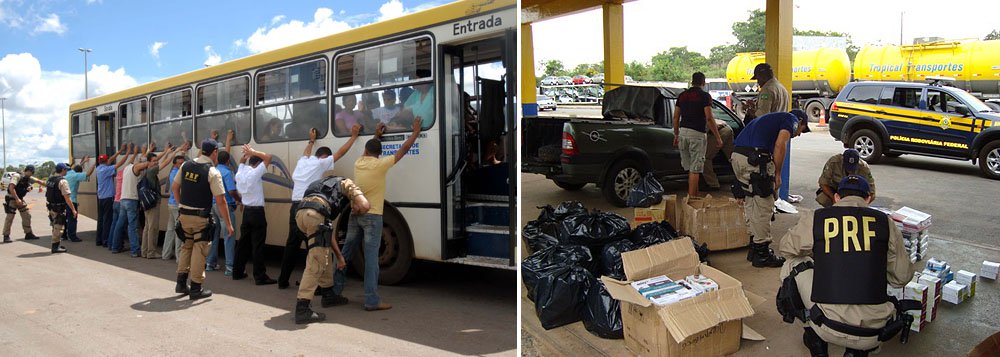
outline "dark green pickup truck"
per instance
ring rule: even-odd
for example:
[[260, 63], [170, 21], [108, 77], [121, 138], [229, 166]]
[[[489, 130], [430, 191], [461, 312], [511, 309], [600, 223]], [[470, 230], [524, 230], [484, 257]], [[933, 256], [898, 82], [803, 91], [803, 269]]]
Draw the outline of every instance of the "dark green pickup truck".
[[[628, 192], [646, 172], [652, 171], [662, 181], [687, 177], [680, 164], [680, 156], [673, 144], [672, 116], [676, 97], [682, 90], [674, 88], [639, 86], [622, 86], [606, 93], [601, 110], [603, 118], [577, 118], [550, 116], [522, 117], [522, 173], [543, 174], [565, 190], [579, 190], [587, 184], [593, 183], [600, 187], [606, 199], [615, 206], [624, 207]], [[738, 134], [744, 126], [732, 111], [717, 101], [713, 105], [713, 113], [716, 119], [724, 121]], [[721, 152], [712, 160], [719, 175], [733, 172]]]

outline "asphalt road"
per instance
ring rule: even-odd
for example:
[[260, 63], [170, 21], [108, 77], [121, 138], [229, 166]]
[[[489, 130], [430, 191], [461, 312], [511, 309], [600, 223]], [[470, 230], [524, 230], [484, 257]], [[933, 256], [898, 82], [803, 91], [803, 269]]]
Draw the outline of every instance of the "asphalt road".
[[[871, 167], [877, 183], [878, 196], [874, 204], [895, 209], [906, 206], [932, 214], [930, 255], [950, 262], [955, 270], [962, 269], [978, 273], [983, 260], [1000, 261], [1000, 227], [996, 223], [999, 215], [1000, 182], [979, 177], [978, 167], [967, 162], [912, 156], [902, 156]], [[882, 356], [931, 355], [964, 355], [984, 338], [1000, 330], [1000, 285], [996, 281], [980, 280], [976, 297], [960, 305], [945, 303], [939, 308], [938, 319], [928, 325], [924, 332], [912, 334], [908, 345], [901, 345], [895, 340], [883, 344]], [[773, 305], [778, 285], [776, 269], [753, 269], [745, 260], [745, 248], [711, 253], [709, 257], [713, 266], [741, 281], [746, 289], [769, 300], [755, 309], [757, 313], [743, 322], [768, 338], [760, 342], [744, 340], [737, 355], [775, 355], [786, 356], [809, 355], [801, 342], [802, 328], [782, 322]], [[534, 305], [522, 294], [522, 342], [530, 345], [530, 355], [563, 356], [594, 355], [618, 356], [628, 353], [620, 340], [605, 340], [593, 336], [578, 323], [550, 330], [542, 329], [534, 312]], [[813, 209], [820, 207], [813, 199], [822, 167], [829, 156], [843, 150], [842, 144], [833, 140], [828, 131], [820, 129], [792, 140], [790, 191], [806, 197], [797, 207]], [[537, 217], [537, 206], [571, 200], [581, 201], [588, 208], [619, 213], [630, 219], [633, 215], [632, 209], [613, 207], [604, 200], [599, 189], [591, 184], [576, 192], [562, 190], [541, 175], [522, 175], [522, 224]], [[798, 215], [780, 214], [772, 227], [776, 240], [795, 223]], [[685, 194], [686, 182], [664, 183], [666, 193]], [[839, 355], [844, 350], [831, 347], [831, 355]], [[732, 176], [721, 178], [724, 185], [732, 180]], [[924, 262], [916, 262], [915, 267], [920, 270]]]
[[[516, 279], [514, 272], [448, 264], [421, 263], [408, 283], [378, 288], [382, 298], [395, 306], [389, 311], [367, 312], [362, 309], [363, 283], [355, 275], [348, 283], [345, 294], [351, 301], [347, 306], [320, 308], [318, 298], [313, 303], [314, 309], [327, 314], [327, 322], [295, 326], [291, 312], [295, 303], [295, 289], [278, 290], [275, 285], [259, 287], [247, 280], [235, 281], [225, 278], [221, 272], [209, 272], [205, 285], [216, 293], [211, 297], [194, 303], [173, 293], [176, 262], [131, 258], [126, 254], [111, 255], [106, 249], [94, 246], [95, 221], [83, 218], [80, 229], [84, 243], [64, 243], [69, 253], [50, 255], [50, 232], [41, 194], [31, 193], [28, 200], [32, 208], [34, 230], [41, 240], [23, 242], [19, 216], [14, 220], [13, 243], [0, 245], [0, 356], [56, 355], [63, 356], [128, 355], [214, 355], [237, 356], [277, 355], [292, 356], [315, 355], [515, 355], [517, 342]], [[277, 261], [271, 260], [267, 270], [273, 278], [278, 274]], [[291, 277], [297, 281], [302, 268]]]

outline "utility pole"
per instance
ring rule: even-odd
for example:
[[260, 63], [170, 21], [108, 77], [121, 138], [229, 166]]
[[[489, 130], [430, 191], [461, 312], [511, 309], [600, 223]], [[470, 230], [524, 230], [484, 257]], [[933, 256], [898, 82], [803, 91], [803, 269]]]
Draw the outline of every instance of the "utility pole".
[[78, 48], [79, 51], [83, 52], [84, 56], [85, 69], [84, 73], [85, 77], [85, 99], [89, 99], [88, 78], [88, 71], [87, 54], [92, 51], [92, 49], [86, 48]]
[[906, 13], [901, 11], [900, 16], [900, 36], [899, 45], [902, 46], [903, 46], [903, 34], [904, 14]]
[[3, 168], [0, 172], [6, 172], [7, 163], [6, 160], [6, 143], [5, 136], [6, 138], [5, 121], [5, 110], [4, 105], [6, 98], [0, 97], [0, 125], [2, 125], [3, 147]]

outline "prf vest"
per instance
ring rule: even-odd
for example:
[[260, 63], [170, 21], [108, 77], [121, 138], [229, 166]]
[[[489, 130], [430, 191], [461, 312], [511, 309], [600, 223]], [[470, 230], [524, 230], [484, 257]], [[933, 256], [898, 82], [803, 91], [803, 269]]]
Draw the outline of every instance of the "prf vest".
[[180, 167], [181, 182], [180, 189], [181, 195], [180, 204], [193, 208], [204, 209], [211, 208], [213, 197], [208, 179], [211, 164], [201, 164], [193, 162], [186, 162]]
[[66, 204], [65, 200], [59, 187], [60, 182], [65, 178], [61, 176], [54, 175], [49, 177], [46, 183], [46, 197], [47, 203], [52, 204]]
[[319, 180], [315, 181], [308, 186], [303, 197], [319, 197], [326, 201], [330, 207], [329, 211], [322, 212], [330, 219], [334, 219], [339, 215], [343, 208], [347, 206], [347, 197], [342, 191], [341, 183], [344, 178], [337, 176], [329, 176]]
[[18, 197], [23, 200], [26, 194], [30, 191], [31, 187], [32, 180], [30, 177], [22, 175], [15, 186], [15, 191]]
[[886, 285], [887, 255], [889, 240], [889, 220], [885, 213], [866, 207], [835, 207], [816, 210], [814, 215], [813, 238], [814, 279], [812, 286], [812, 301], [816, 303], [835, 304], [881, 304], [887, 301]]

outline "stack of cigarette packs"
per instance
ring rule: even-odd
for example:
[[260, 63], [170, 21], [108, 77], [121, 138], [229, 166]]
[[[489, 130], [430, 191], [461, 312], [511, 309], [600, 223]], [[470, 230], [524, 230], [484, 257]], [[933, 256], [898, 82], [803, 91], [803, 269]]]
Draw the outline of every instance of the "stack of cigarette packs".
[[666, 305], [697, 296], [709, 291], [718, 290], [718, 284], [709, 278], [702, 275], [691, 275], [682, 280], [675, 281], [665, 276], [659, 276], [630, 283], [642, 296], [659, 306]]

